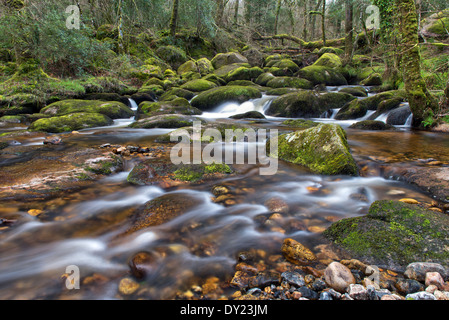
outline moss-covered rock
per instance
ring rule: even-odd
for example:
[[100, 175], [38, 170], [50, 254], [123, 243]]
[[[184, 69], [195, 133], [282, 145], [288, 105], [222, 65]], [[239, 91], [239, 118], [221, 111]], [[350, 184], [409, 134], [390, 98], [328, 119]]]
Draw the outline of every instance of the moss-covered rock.
[[74, 113], [66, 115], [48, 118], [40, 119], [32, 123], [28, 129], [28, 130], [33, 131], [40, 131], [52, 133], [60, 133], [74, 131], [89, 128], [105, 126], [111, 125], [114, 121], [112, 119], [102, 114], [96, 113]]
[[325, 54], [326, 53], [330, 53], [334, 54], [338, 56], [344, 54], [344, 50], [340, 49], [341, 48], [329, 47], [323, 47], [318, 51], [318, 55], [321, 56]]
[[440, 12], [433, 14], [424, 20], [422, 23], [423, 26], [421, 32], [428, 37], [449, 37], [448, 33], [449, 27], [449, 10], [447, 9]]
[[112, 119], [123, 119], [132, 117], [134, 113], [129, 107], [124, 104], [120, 102], [112, 101], [108, 102], [93, 100], [66, 100], [62, 101], [56, 102], [42, 109], [41, 112], [42, 114], [54, 116], [60, 116], [79, 112], [86, 113], [96, 113], [103, 114], [107, 116]]
[[226, 102], [235, 102], [242, 103], [251, 99], [259, 98], [263, 97], [261, 93], [258, 89], [253, 87], [235, 86], [226, 86], [212, 89], [201, 93], [197, 96], [191, 101], [191, 105], [201, 110], [210, 110], [215, 108]]
[[358, 100], [353, 100], [341, 108], [335, 117], [335, 119], [340, 120], [346, 120], [362, 118], [363, 117], [367, 114], [368, 110], [365, 104], [362, 103]]
[[181, 65], [177, 70], [178, 75], [181, 75], [188, 72], [199, 72], [198, 67], [195, 61], [193, 60], [189, 60]]
[[202, 58], [196, 61], [196, 62], [199, 72], [202, 76], [204, 76], [213, 72], [214, 70], [213, 64], [212, 63], [209, 59], [205, 58]]
[[143, 119], [133, 123], [128, 127], [135, 128], [143, 129], [164, 128], [170, 129], [175, 128], [180, 128], [190, 126], [196, 121], [202, 122], [202, 120], [196, 117], [189, 116], [185, 115], [175, 114], [166, 114], [164, 115], [160, 115]]
[[238, 63], [248, 63], [248, 59], [239, 53], [234, 52], [231, 52], [227, 53], [221, 53], [216, 55], [211, 61], [212, 64], [215, 69], [218, 69], [226, 65], [228, 65]]
[[176, 70], [184, 63], [189, 60], [188, 59], [186, 53], [183, 49], [170, 45], [166, 46], [162, 46], [158, 48], [155, 52], [157, 56], [166, 62]]
[[260, 76], [259, 75], [255, 81], [255, 83], [262, 86], [266, 86], [269, 81], [275, 78], [276, 78], [272, 73], [268, 72], [264, 72]]
[[368, 120], [364, 120], [353, 124], [348, 128], [353, 129], [366, 130], [373, 131], [390, 130], [395, 129], [394, 127], [385, 123], [381, 121]]
[[368, 97], [368, 93], [366, 89], [363, 87], [344, 87], [346, 88], [342, 88], [339, 92], [346, 93], [348, 93], [356, 97]]
[[266, 117], [261, 113], [257, 111], [251, 111], [241, 114], [234, 115], [229, 118], [233, 119], [265, 119]]
[[377, 201], [371, 205], [367, 216], [345, 219], [338, 221], [325, 231], [324, 235], [335, 244], [350, 252], [353, 257], [366, 262], [380, 266], [405, 268], [408, 264], [416, 261], [441, 263], [445, 265], [449, 264], [449, 217], [444, 214], [424, 209], [418, 206], [395, 201]]
[[377, 73], [373, 73], [368, 77], [360, 82], [361, 85], [368, 86], [378, 86], [382, 85], [383, 82], [382, 77], [381, 75]]
[[252, 81], [257, 79], [263, 72], [262, 68], [256, 67], [249, 68], [245, 67], [241, 67], [231, 71], [225, 76], [225, 80], [228, 82], [239, 80], [247, 80]]
[[291, 119], [283, 122], [281, 124], [288, 127], [298, 129], [309, 129], [313, 127], [315, 127], [319, 125], [319, 123], [310, 120], [298, 119]]
[[272, 102], [266, 113], [271, 116], [295, 118], [314, 118], [319, 117], [324, 113], [332, 109], [340, 108], [346, 104], [349, 101], [357, 99], [351, 95], [343, 93], [336, 93], [332, 92], [321, 94], [311, 91], [299, 91], [297, 92], [289, 93], [279, 97]]
[[210, 74], [205, 76], [201, 79], [206, 80], [212, 82], [216, 84], [218, 85], [216, 86], [221, 86], [226, 85], [226, 81], [222, 78], [218, 76], [215, 74]]
[[159, 115], [175, 114], [188, 115], [198, 115], [202, 114], [202, 111], [196, 108], [191, 106], [187, 100], [183, 98], [177, 98], [171, 101], [149, 102], [142, 102], [139, 106], [137, 117], [138, 120], [145, 118], [152, 117]]
[[300, 78], [306, 79], [310, 81], [315, 85], [319, 84], [323, 84], [333, 86], [348, 85], [346, 78], [339, 72], [331, 68], [323, 66], [312, 65], [304, 68], [300, 70], [297, 74]]
[[305, 79], [298, 78], [292, 77], [276, 77], [267, 82], [266, 86], [270, 87], [271, 88], [290, 88], [307, 89], [311, 89], [313, 88], [313, 84], [309, 81]]
[[181, 88], [189, 91], [196, 92], [200, 92], [209, 90], [217, 87], [217, 84], [214, 83], [203, 79], [197, 79], [188, 82], [182, 85]]
[[167, 91], [161, 96], [160, 101], [171, 101], [176, 99], [177, 98], [183, 98], [187, 100], [190, 100], [197, 94], [193, 92], [185, 89], [183, 89], [178, 87], [174, 87]]
[[[321, 124], [317, 126], [303, 131], [298, 131], [280, 136], [278, 142], [278, 149], [277, 154], [271, 155], [285, 161], [305, 166], [309, 168], [312, 172], [325, 175], [350, 175], [354, 176], [358, 174], [358, 168], [350, 152], [345, 132], [340, 126], [333, 124]], [[269, 153], [271, 140], [267, 145], [267, 150]]]
[[332, 53], [325, 53], [313, 64], [316, 66], [322, 66], [332, 68], [338, 68], [342, 66], [342, 62], [340, 58], [336, 54]]
[[288, 71], [292, 74], [293, 74], [300, 70], [299, 66], [296, 63], [289, 59], [282, 59], [273, 63], [271, 67], [276, 68], [283, 69]]

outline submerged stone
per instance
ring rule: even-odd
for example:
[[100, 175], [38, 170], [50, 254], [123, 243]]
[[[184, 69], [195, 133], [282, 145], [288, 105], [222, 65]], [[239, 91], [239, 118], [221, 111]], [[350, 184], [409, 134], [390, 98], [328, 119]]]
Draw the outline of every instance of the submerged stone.
[[31, 124], [28, 130], [33, 131], [41, 131], [51, 133], [60, 133], [67, 132], [96, 127], [108, 126], [113, 124], [113, 120], [105, 115], [97, 113], [74, 113], [66, 115], [48, 118], [40, 119]]

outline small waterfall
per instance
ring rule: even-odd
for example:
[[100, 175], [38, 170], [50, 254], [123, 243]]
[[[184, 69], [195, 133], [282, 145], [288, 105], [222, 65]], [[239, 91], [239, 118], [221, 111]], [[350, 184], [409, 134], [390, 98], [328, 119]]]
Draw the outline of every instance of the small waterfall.
[[361, 121], [364, 121], [369, 119], [376, 111], [370, 110], [368, 110], [366, 115], [363, 117], [357, 120]]
[[413, 122], [413, 114], [410, 114], [410, 115], [407, 120], [405, 124], [404, 123], [404, 127], [411, 127]]
[[388, 113], [385, 113], [381, 115], [374, 120], [379, 121], [381, 121], [385, 123], [387, 122], [388, 117], [390, 113], [391, 112], [386, 112]]
[[202, 117], [207, 118], [227, 118], [237, 114], [241, 114], [252, 111], [257, 111], [265, 115], [265, 112], [269, 107], [272, 102], [276, 97], [274, 96], [263, 95], [262, 98], [249, 100], [241, 104], [234, 102], [229, 102], [222, 105], [218, 107], [214, 110], [210, 112], [206, 112], [202, 114]]
[[138, 106], [136, 102], [132, 99], [131, 98], [127, 99], [129, 100], [131, 110], [136, 111], [138, 110]]

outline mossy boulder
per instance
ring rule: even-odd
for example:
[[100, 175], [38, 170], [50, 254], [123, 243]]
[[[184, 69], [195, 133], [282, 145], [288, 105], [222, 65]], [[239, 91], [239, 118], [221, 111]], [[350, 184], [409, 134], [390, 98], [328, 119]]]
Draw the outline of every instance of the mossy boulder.
[[247, 80], [252, 81], [257, 79], [263, 72], [262, 68], [256, 67], [249, 68], [245, 67], [241, 67], [236, 69], [235, 69], [230, 72], [225, 76], [225, 81], [229, 82], [237, 80]]
[[330, 53], [334, 54], [338, 56], [344, 54], [344, 50], [339, 48], [331, 47], [323, 47], [318, 51], [318, 55], [321, 56], [325, 54], [326, 53]]
[[347, 93], [348, 93], [356, 97], [368, 97], [368, 93], [366, 89], [364, 87], [360, 87], [347, 87], [343, 88], [338, 92]]
[[242, 103], [251, 99], [260, 98], [262, 97], [261, 91], [254, 87], [250, 86], [246, 87], [242, 86], [226, 86], [212, 89], [201, 93], [197, 96], [191, 101], [192, 106], [197, 108], [201, 110], [210, 110], [215, 108], [226, 102], [233, 102]]
[[177, 70], [178, 75], [181, 75], [188, 72], [199, 72], [198, 67], [195, 61], [193, 60], [189, 60], [181, 65]]
[[449, 37], [447, 30], [449, 30], [449, 10], [447, 9], [440, 12], [433, 14], [427, 18], [423, 20], [422, 24], [423, 26], [421, 31], [425, 36], [429, 37], [433, 37], [442, 38]]
[[365, 79], [360, 82], [361, 85], [366, 86], [378, 86], [382, 85], [383, 82], [382, 77], [379, 73], [373, 73]]
[[196, 92], [200, 92], [209, 90], [214, 88], [218, 85], [213, 82], [201, 79], [197, 79], [188, 82], [182, 85], [181, 88], [189, 91]]
[[289, 71], [292, 75], [293, 74], [300, 70], [299, 66], [296, 63], [289, 59], [281, 59], [281, 60], [274, 62], [271, 67], [273, 68], [277, 68]]
[[211, 61], [212, 64], [215, 69], [218, 69], [226, 65], [228, 65], [238, 63], [248, 63], [248, 59], [239, 53], [235, 52], [231, 52], [227, 53], [221, 53], [215, 56]]
[[179, 87], [174, 87], [167, 91], [160, 97], [160, 101], [170, 101], [174, 100], [178, 98], [183, 98], [187, 100], [190, 100], [197, 94], [193, 92]]
[[159, 115], [175, 114], [188, 115], [198, 115], [202, 114], [202, 111], [196, 108], [191, 106], [187, 100], [183, 98], [177, 98], [171, 101], [149, 102], [142, 102], [139, 106], [137, 114], [137, 119], [139, 120], [144, 118], [153, 117]]
[[252, 67], [248, 64], [234, 63], [236, 64], [225, 65], [219, 68], [214, 70], [213, 74], [225, 80], [227, 79], [228, 74], [229, 74], [235, 70], [241, 68], [241, 67], [248, 68], [248, 69]]
[[102, 114], [96, 113], [73, 113], [66, 115], [40, 119], [32, 123], [28, 129], [30, 131], [41, 131], [51, 133], [60, 133], [80, 130], [89, 128], [107, 126], [113, 123], [112, 119]]
[[300, 119], [291, 119], [289, 120], [283, 121], [281, 124], [290, 128], [301, 129], [307, 129], [315, 127], [319, 125], [319, 123], [310, 120]]
[[162, 46], [158, 48], [155, 52], [157, 56], [166, 62], [176, 70], [184, 63], [188, 60], [186, 52], [182, 49], [181, 48], [170, 45], [166, 46]]
[[234, 115], [229, 118], [233, 119], [265, 119], [266, 117], [261, 113], [257, 111], [251, 111], [241, 114]]
[[324, 53], [314, 64], [314, 66], [322, 66], [332, 68], [337, 68], [342, 67], [342, 62], [338, 55], [337, 55], [333, 53]]
[[276, 78], [272, 73], [268, 72], [265, 72], [260, 75], [259, 75], [255, 81], [255, 83], [262, 86], [266, 86], [269, 81]]
[[365, 120], [353, 124], [348, 128], [353, 129], [355, 129], [373, 131], [377, 131], [390, 130], [394, 129], [394, 127], [385, 123], [381, 121], [369, 120]]
[[134, 112], [126, 105], [120, 102], [112, 101], [107, 102], [103, 101], [93, 100], [66, 100], [62, 101], [56, 102], [42, 109], [41, 112], [42, 114], [54, 116], [61, 116], [65, 115], [79, 112], [86, 113], [96, 113], [103, 114], [107, 116], [112, 119], [120, 119], [129, 118], [133, 116]]
[[276, 77], [267, 82], [266, 86], [272, 88], [290, 88], [307, 89], [311, 89], [313, 88], [313, 84], [309, 81], [305, 79], [298, 78], [292, 77]]
[[128, 127], [135, 128], [146, 129], [161, 128], [165, 128], [170, 129], [175, 128], [180, 128], [190, 126], [196, 121], [202, 121], [199, 118], [186, 115], [174, 114], [167, 114], [161, 115], [142, 119], [133, 123]]
[[127, 182], [136, 185], [156, 185], [165, 188], [169, 188], [175, 186], [200, 183], [206, 181], [223, 178], [233, 173], [233, 169], [229, 166], [225, 164], [211, 164], [201, 163], [203, 164], [180, 165], [174, 164], [168, 160], [150, 159], [135, 166], [128, 176]]
[[215, 74], [210, 74], [205, 76], [201, 79], [206, 80], [214, 83], [218, 86], [226, 85], [226, 81], [222, 78], [218, 76]]
[[336, 120], [346, 120], [362, 118], [363, 117], [367, 114], [368, 110], [365, 104], [362, 103], [358, 100], [353, 100], [341, 108], [335, 117]]
[[446, 266], [449, 262], [449, 216], [438, 212], [427, 210], [419, 206], [396, 201], [375, 201], [370, 207], [368, 215], [360, 217], [344, 219], [333, 224], [324, 232], [324, 236], [330, 240], [336, 245], [346, 250], [355, 258], [382, 267], [395, 268], [405, 268], [408, 264], [416, 261], [441, 263]]
[[297, 92], [289, 93], [279, 97], [272, 102], [266, 113], [271, 116], [295, 118], [314, 118], [319, 117], [324, 113], [332, 109], [340, 108], [346, 104], [349, 101], [357, 99], [351, 95], [343, 93], [336, 93], [332, 92], [323, 94], [319, 94], [312, 91], [299, 91]]
[[348, 83], [346, 79], [340, 72], [325, 66], [321, 66], [314, 65], [303, 68], [296, 74], [301, 78], [306, 79], [310, 81], [315, 85], [319, 84], [323, 84], [333, 86], [347, 85]]
[[198, 60], [197, 59], [196, 63], [200, 74], [204, 76], [213, 72], [214, 70], [214, 68], [212, 62], [207, 58], [202, 58]]
[[[270, 155], [285, 161], [302, 165], [309, 168], [314, 173], [326, 175], [347, 175], [356, 176], [358, 173], [358, 168], [350, 152], [345, 131], [339, 125], [331, 124], [321, 124], [317, 126], [303, 131], [298, 131], [279, 136], [278, 141], [278, 150], [276, 154]], [[267, 145], [267, 151], [269, 153], [271, 140]]]

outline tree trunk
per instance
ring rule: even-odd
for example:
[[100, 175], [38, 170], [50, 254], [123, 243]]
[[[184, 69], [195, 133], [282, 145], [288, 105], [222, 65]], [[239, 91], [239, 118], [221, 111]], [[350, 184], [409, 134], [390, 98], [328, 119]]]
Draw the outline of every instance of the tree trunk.
[[239, 0], [236, 0], [234, 15], [234, 24], [237, 25], [238, 25], [239, 10], [240, 2]]
[[216, 21], [218, 26], [223, 27], [224, 23], [224, 19], [225, 1], [223, 0], [217, 0], [217, 4]]
[[[316, 21], [316, 14], [313, 14], [311, 18], [311, 22], [312, 26], [311, 27], [311, 39], [312, 41], [315, 40]], [[322, 3], [322, 0], [319, 0], [315, 9], [314, 12], [317, 12], [319, 9]]]
[[179, 0], [174, 0], [173, 5], [170, 23], [170, 33], [172, 37], [176, 37], [176, 33], [178, 18], [179, 4]]
[[326, 4], [326, 0], [323, 1], [322, 12], [322, 34], [323, 46], [326, 46], [326, 39], [325, 22], [325, 16]]
[[308, 22], [310, 17], [308, 13], [308, 0], [304, 0], [304, 17], [303, 28], [303, 32], [302, 36], [303, 40], [307, 41], [308, 37]]
[[400, 16], [400, 36], [401, 38], [400, 53], [402, 57], [401, 65], [403, 70], [403, 78], [410, 107], [414, 117], [413, 126], [418, 127], [422, 125], [423, 120], [437, 112], [438, 108], [438, 102], [429, 92], [421, 75], [421, 59], [419, 46], [418, 27], [418, 22], [416, 9], [414, 0], [396, 0], [397, 6]]
[[353, 1], [351, 0], [345, 0], [345, 31], [346, 35], [345, 42], [345, 55], [344, 64], [348, 64], [351, 62], [353, 54]]
[[274, 31], [274, 35], [277, 35], [278, 33], [278, 25], [280, 12], [281, 8], [282, 0], [278, 0], [277, 2], [275, 16]]

